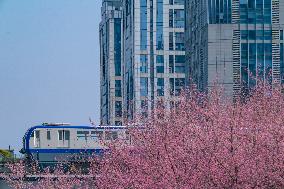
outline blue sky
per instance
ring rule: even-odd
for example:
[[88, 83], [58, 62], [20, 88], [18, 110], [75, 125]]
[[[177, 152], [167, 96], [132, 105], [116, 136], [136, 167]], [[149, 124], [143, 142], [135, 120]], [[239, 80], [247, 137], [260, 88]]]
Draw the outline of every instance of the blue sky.
[[10, 145], [18, 150], [21, 148], [21, 141], [25, 131], [31, 126], [39, 124], [43, 122], [69, 122], [76, 125], [84, 125], [89, 124], [88, 120], [90, 116], [97, 124], [99, 121], [99, 109], [100, 105], [99, 82], [100, 77], [99, 68], [99, 28], [101, 0], [0, 0], [0, 129], [0, 148], [6, 148]]

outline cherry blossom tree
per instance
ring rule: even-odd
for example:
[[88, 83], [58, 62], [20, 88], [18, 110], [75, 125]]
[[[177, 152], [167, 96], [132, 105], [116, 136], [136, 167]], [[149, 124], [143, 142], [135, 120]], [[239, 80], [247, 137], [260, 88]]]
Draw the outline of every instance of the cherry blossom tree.
[[60, 168], [55, 171], [46, 170], [40, 173], [35, 169], [34, 173], [43, 175], [42, 179], [33, 184], [24, 182], [27, 172], [23, 164], [13, 164], [12, 173], [6, 179], [16, 188], [73, 188], [134, 189], [163, 188], [167, 189], [202, 188], [221, 188], [225, 189], [238, 188], [284, 188], [284, 95], [281, 87], [274, 87], [272, 91], [270, 86], [259, 85], [248, 95], [234, 100], [225, 98], [221, 89], [215, 89], [207, 95], [193, 90], [181, 94], [172, 105], [170, 110], [166, 108], [165, 102], [161, 101], [146, 120], [144, 115], [136, 116], [134, 122], [128, 124], [129, 140], [118, 140], [113, 143], [106, 143], [109, 147], [109, 151], [100, 159], [91, 164], [89, 171], [82, 178], [76, 170], [65, 172]]
[[[10, 186], [14, 189], [63, 189], [61, 188], [68, 189], [75, 189], [80, 188], [84, 189], [96, 187], [95, 177], [97, 171], [95, 163], [97, 164], [96, 161], [87, 159], [90, 164], [90, 168], [89, 168], [87, 173], [82, 173], [82, 168], [78, 167], [75, 169], [71, 167], [66, 170], [66, 162], [62, 162], [56, 166], [52, 167], [48, 167], [44, 169], [40, 169], [40, 166], [36, 164], [30, 165], [23, 161], [16, 162], [8, 164], [9, 172], [5, 174], [0, 175], [0, 177], [4, 178]], [[79, 164], [79, 162], [76, 163]]]
[[182, 94], [175, 103], [175, 107], [168, 111], [161, 106], [155, 109], [152, 115], [146, 120], [140, 117], [132, 125], [139, 125], [138, 127], [129, 129], [133, 141], [131, 145], [121, 145], [121, 141], [116, 144], [110, 146], [110, 153], [103, 159], [99, 181], [100, 188], [229, 188], [284, 188], [284, 97], [280, 89], [276, 88], [272, 91], [269, 87], [262, 85], [252, 90], [249, 97], [237, 99], [233, 103], [231, 99], [225, 99], [223, 94], [217, 89], [207, 95], [194, 91], [188, 95]]

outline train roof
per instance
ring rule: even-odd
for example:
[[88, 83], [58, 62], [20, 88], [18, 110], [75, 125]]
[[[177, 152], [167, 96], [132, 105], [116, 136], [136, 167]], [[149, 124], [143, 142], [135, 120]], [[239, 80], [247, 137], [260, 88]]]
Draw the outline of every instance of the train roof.
[[88, 126], [80, 125], [81, 126], [75, 125], [37, 125], [32, 127], [28, 130], [32, 129], [31, 130], [42, 128], [51, 128], [49, 129], [55, 128], [59, 129], [61, 128], [78, 129], [124, 129], [128, 127], [124, 126], [91, 126], [93, 125]]

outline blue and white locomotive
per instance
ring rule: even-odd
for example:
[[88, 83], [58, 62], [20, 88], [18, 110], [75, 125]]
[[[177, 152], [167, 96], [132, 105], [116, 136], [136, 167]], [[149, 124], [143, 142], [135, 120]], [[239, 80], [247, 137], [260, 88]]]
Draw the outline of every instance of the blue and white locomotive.
[[23, 138], [23, 148], [21, 151], [21, 153], [25, 154], [26, 158], [31, 160], [35, 160], [42, 164], [52, 164], [61, 161], [72, 161], [73, 156], [78, 156], [94, 154], [99, 155], [103, 153], [107, 148], [104, 144], [109, 141], [120, 139], [125, 140], [130, 142], [130, 138], [125, 126], [99, 126], [95, 127], [91, 126], [72, 126], [69, 124], [61, 123], [49, 124], [45, 123], [45, 124], [37, 126], [32, 127], [28, 129]]

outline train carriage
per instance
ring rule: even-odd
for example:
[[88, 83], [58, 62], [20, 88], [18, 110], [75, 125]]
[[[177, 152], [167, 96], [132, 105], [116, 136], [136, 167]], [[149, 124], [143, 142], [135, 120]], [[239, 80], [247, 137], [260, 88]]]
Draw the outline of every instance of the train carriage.
[[45, 124], [41, 125], [35, 126], [27, 130], [23, 139], [23, 148], [21, 151], [28, 159], [37, 161], [41, 164], [53, 164], [58, 162], [67, 161], [67, 162], [74, 161], [76, 158], [81, 157], [88, 156], [92, 154], [101, 155], [107, 148], [104, 144], [113, 140], [120, 139], [130, 141], [130, 139], [126, 127], [122, 126], [100, 126], [96, 127], [88, 126], [72, 126], [69, 124]]

